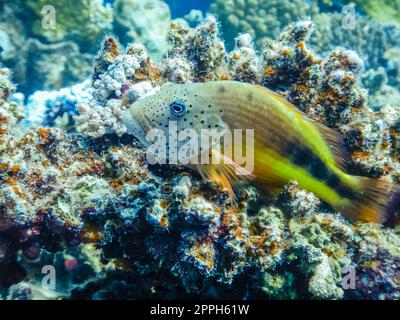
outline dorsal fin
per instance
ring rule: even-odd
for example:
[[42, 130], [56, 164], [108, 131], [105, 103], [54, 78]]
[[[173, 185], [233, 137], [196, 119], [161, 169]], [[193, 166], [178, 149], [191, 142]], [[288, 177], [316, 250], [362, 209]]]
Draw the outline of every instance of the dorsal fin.
[[258, 87], [266, 91], [271, 95], [272, 95], [279, 101], [292, 110], [300, 114], [303, 119], [311, 124], [315, 128], [316, 128], [321, 135], [325, 142], [329, 147], [332, 153], [336, 166], [342, 170], [346, 170], [351, 160], [350, 154], [346, 147], [344, 137], [338, 132], [328, 127], [317, 121], [310, 118], [306, 113], [299, 109], [285, 98], [279, 94], [268, 89], [264, 87]]

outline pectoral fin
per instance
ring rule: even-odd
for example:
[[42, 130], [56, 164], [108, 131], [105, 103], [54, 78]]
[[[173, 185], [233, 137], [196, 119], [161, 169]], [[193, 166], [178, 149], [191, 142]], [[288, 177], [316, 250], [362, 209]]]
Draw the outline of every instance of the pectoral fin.
[[253, 179], [254, 177], [251, 173], [246, 171], [246, 169], [237, 164], [231, 159], [227, 157], [219, 152], [215, 150], [211, 150], [210, 155], [210, 163], [212, 158], [214, 163], [220, 163], [218, 164], [200, 164], [196, 166], [198, 171], [203, 178], [203, 179], [211, 181], [220, 185], [228, 191], [230, 198], [232, 202], [236, 202], [237, 199], [236, 194], [240, 191], [239, 185], [244, 182], [247, 182]]

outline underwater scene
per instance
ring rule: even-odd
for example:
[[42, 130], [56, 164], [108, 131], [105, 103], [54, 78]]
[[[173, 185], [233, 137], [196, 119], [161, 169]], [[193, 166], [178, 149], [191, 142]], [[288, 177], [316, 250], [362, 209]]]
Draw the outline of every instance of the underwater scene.
[[400, 0], [119, 0], [0, 0], [0, 300], [127, 300], [224, 299], [249, 300], [400, 300]]

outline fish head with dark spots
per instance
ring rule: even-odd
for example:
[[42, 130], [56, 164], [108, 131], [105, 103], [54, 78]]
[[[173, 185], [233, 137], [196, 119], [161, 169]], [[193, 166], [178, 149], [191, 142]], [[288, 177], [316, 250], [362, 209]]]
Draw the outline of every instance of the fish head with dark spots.
[[146, 145], [148, 145], [148, 138], [149, 132], [155, 132], [164, 136], [168, 146], [174, 143], [178, 150], [185, 145], [189, 139], [197, 139], [197, 144], [200, 145], [202, 130], [218, 130], [227, 128], [226, 124], [222, 121], [222, 112], [212, 100], [204, 85], [199, 83], [185, 84], [177, 84], [167, 83], [162, 86], [158, 92], [150, 96], [145, 97], [133, 103], [124, 116], [124, 123], [128, 129], [128, 132], [134, 135]]

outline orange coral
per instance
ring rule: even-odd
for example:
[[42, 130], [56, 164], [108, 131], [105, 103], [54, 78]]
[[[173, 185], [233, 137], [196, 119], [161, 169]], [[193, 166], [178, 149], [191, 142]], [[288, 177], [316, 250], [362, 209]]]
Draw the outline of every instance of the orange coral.
[[274, 76], [276, 73], [277, 72], [276, 69], [271, 66], [267, 66], [264, 71], [265, 75], [268, 77]]

